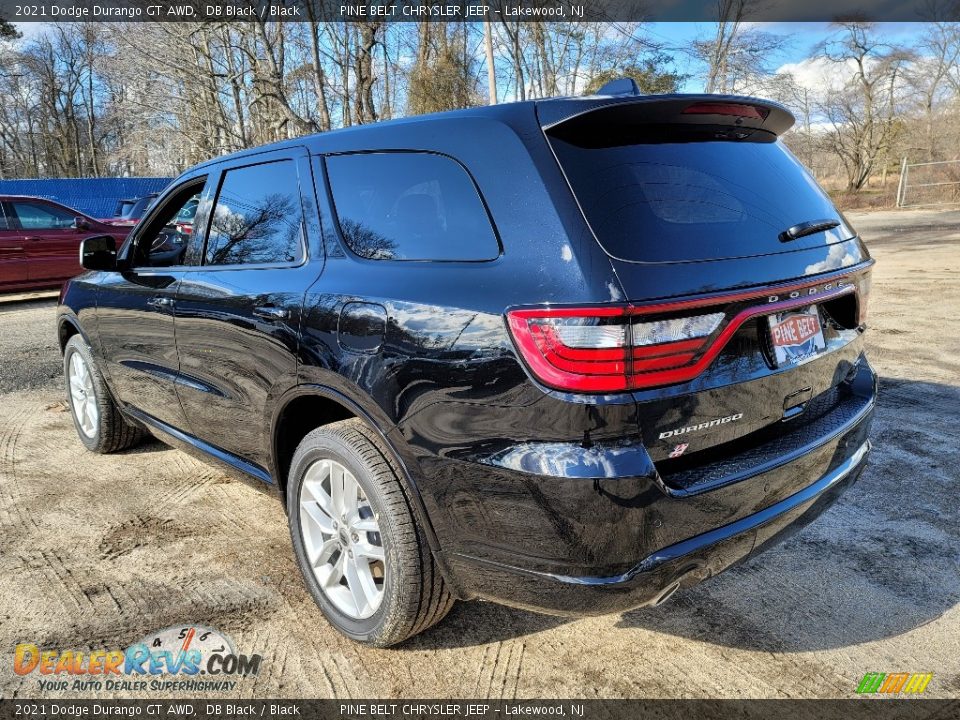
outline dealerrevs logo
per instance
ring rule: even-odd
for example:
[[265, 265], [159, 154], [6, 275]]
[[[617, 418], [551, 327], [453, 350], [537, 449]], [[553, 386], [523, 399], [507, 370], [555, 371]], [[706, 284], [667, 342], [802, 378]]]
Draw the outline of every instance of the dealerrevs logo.
[[715, 427], [719, 425], [737, 421], [743, 417], [743, 412], [701, 423], [696, 425], [664, 431], [659, 434], [659, 439], [665, 439], [710, 428]]
[[172, 626], [149, 635], [125, 649], [81, 650], [41, 649], [34, 643], [19, 643], [14, 651], [14, 672], [18, 675], [39, 674], [39, 690], [110, 691], [163, 690], [207, 691], [212, 690], [233, 690], [238, 682], [234, 678], [258, 675], [262, 660], [261, 654], [237, 654], [231, 640], [219, 631], [199, 625]]

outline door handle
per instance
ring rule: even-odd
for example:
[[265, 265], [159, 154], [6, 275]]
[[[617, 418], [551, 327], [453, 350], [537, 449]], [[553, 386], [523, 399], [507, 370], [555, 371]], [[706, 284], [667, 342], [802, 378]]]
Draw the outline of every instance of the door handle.
[[161, 296], [156, 296], [147, 301], [147, 304], [155, 308], [169, 308], [174, 305], [174, 301], [172, 298]]
[[253, 315], [260, 318], [270, 320], [284, 320], [288, 318], [290, 314], [288, 310], [271, 305], [255, 307], [252, 311]]

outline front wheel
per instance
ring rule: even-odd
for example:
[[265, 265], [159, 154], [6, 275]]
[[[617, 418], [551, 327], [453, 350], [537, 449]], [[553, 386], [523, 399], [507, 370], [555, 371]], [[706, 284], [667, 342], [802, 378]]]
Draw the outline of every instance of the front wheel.
[[380, 439], [357, 418], [321, 427], [308, 434], [298, 446], [291, 465], [287, 490], [291, 532], [295, 554], [307, 586], [321, 610], [335, 628], [352, 639], [377, 647], [394, 645], [436, 624], [447, 614], [454, 602], [437, 568], [421, 528], [412, 513], [403, 485], [381, 448]]
[[89, 450], [99, 453], [111, 453], [132, 446], [144, 437], [143, 431], [128, 423], [111, 397], [89, 347], [80, 335], [73, 335], [66, 344], [63, 358], [68, 403], [79, 438]]

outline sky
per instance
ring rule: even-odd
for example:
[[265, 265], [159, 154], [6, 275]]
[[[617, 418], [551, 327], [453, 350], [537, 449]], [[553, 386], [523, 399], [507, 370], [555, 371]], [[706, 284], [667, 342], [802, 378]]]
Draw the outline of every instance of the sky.
[[[810, 58], [816, 45], [836, 31], [829, 23], [776, 22], [772, 23], [750, 23], [753, 27], [766, 32], [792, 36], [792, 41], [772, 58], [771, 65], [778, 68], [791, 64], [801, 64]], [[679, 22], [644, 24], [644, 32], [657, 42], [665, 43], [667, 53], [672, 48], [678, 49], [688, 47], [697, 38], [707, 38], [713, 36], [715, 24], [711, 23]], [[892, 42], [904, 42], [916, 37], [922, 32], [923, 23], [902, 23], [882, 23], [878, 25]], [[702, 91], [702, 81], [697, 78], [689, 78], [681, 90], [691, 92]], [[692, 68], [681, 66], [680, 71], [690, 73]]]

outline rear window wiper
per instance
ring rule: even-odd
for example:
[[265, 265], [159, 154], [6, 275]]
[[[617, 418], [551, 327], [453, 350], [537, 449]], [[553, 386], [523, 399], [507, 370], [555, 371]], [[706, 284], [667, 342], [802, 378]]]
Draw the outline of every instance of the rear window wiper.
[[813, 220], [795, 225], [782, 232], [779, 236], [780, 242], [787, 242], [819, 232], [835, 228], [841, 224], [840, 221], [832, 219], [823, 219], [819, 220]]

